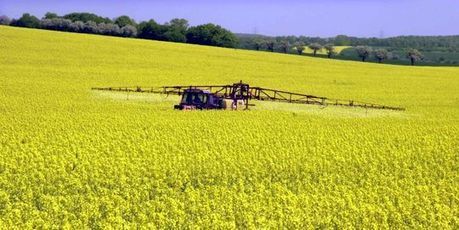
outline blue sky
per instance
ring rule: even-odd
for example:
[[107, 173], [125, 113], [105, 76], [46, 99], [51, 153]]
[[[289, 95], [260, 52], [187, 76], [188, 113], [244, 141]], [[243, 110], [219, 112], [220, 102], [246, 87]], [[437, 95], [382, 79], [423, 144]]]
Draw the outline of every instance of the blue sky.
[[40, 1], [26, 0], [0, 0], [0, 15], [5, 15], [16, 18], [26, 12], [42, 17], [48, 11], [63, 14], [71, 12], [91, 12], [112, 18], [123, 14], [131, 16], [138, 21], [152, 18], [161, 23], [165, 22], [173, 18], [184, 18], [189, 20], [191, 25], [195, 25], [210, 22], [222, 25], [234, 32], [243, 33], [254, 33], [270, 35], [299, 35], [328, 37], [340, 34], [365, 37], [387, 37], [401, 35], [459, 35], [459, 0], [302, 0], [286, 0], [282, 1], [268, 0], [239, 0], [229, 1], [213, 0], [181, 1], [177, 0], [159, 1], [136, 0], [126, 1], [89, 0], [71, 1], [44, 0]]

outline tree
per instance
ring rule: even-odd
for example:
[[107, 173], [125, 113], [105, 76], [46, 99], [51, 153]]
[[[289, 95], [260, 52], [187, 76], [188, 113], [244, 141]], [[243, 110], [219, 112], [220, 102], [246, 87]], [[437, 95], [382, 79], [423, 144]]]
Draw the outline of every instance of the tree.
[[272, 40], [267, 40], [266, 43], [267, 49], [272, 52], [274, 52], [275, 42]]
[[122, 35], [119, 27], [117, 24], [109, 23], [101, 23], [99, 24], [98, 25], [98, 33], [105, 35], [118, 36]]
[[41, 27], [41, 28], [45, 29], [63, 31], [69, 31], [76, 32], [72, 26], [73, 22], [71, 20], [60, 18], [53, 18], [51, 19], [42, 19], [40, 23]]
[[235, 35], [229, 31], [217, 25], [216, 25], [210, 23], [206, 24], [197, 26], [189, 28], [186, 34], [187, 42], [195, 44], [217, 46], [233, 48], [237, 46], [238, 41]]
[[136, 24], [135, 20], [129, 17], [130, 16], [122, 15], [124, 16], [120, 16], [114, 19], [114, 23], [118, 25], [121, 28], [128, 25], [135, 26], [136, 26]]
[[48, 12], [47, 12], [43, 18], [44, 19], [50, 19], [59, 18], [59, 17], [56, 13]]
[[304, 50], [305, 50], [305, 44], [301, 42], [297, 42], [295, 45], [295, 48], [298, 54], [301, 55], [302, 55]]
[[254, 42], [254, 44], [255, 50], [259, 51], [259, 50], [263, 49], [263, 46], [264, 48], [266, 42], [264, 40], [260, 39], [256, 39]]
[[290, 47], [290, 43], [288, 41], [284, 40], [284, 41], [279, 42], [279, 47], [281, 51], [281, 52], [286, 53], [288, 53]]
[[421, 52], [416, 49], [409, 49], [407, 53], [407, 58], [409, 58], [411, 62], [411, 65], [415, 65], [415, 61], [416, 62], [423, 59], [424, 57]]
[[185, 19], [175, 18], [171, 20], [169, 20], [171, 21], [165, 24], [173, 28], [179, 29], [183, 31], [186, 31], [188, 29], [189, 25], [188, 21]]
[[70, 26], [70, 31], [75, 32], [77, 32], [82, 33], [84, 31], [85, 25], [84, 23], [80, 21], [75, 21], [77, 22], [73, 22]]
[[356, 49], [356, 51], [358, 55], [362, 60], [364, 63], [366, 59], [371, 55], [372, 49], [370, 47], [366, 46], [357, 46]]
[[74, 22], [77, 21], [81, 21], [85, 23], [91, 21], [97, 23], [95, 24], [104, 23], [114, 23], [108, 18], [99, 16], [95, 14], [89, 13], [69, 13], [71, 14], [64, 15], [63, 18], [68, 19]]
[[137, 31], [136, 27], [135, 27], [131, 25], [127, 25], [123, 27], [120, 30], [121, 36], [126, 37], [136, 37], [137, 35]]
[[345, 35], [339, 35], [334, 38], [334, 44], [337, 46], [347, 46], [351, 45], [351, 42], [349, 37]]
[[385, 60], [388, 59], [389, 55], [388, 51], [384, 49], [377, 49], [374, 51], [374, 55], [376, 59], [377, 59], [379, 63], [381, 63]]
[[324, 50], [325, 49], [327, 53], [327, 57], [329, 58], [333, 57], [331, 56], [336, 54], [335, 49], [333, 45], [334, 44], [327, 44], [324, 46]]
[[13, 26], [25, 27], [32, 28], [39, 28], [40, 24], [40, 20], [36, 17], [27, 13], [26, 13], [22, 15], [22, 17], [12, 23]]
[[11, 23], [11, 19], [8, 17], [4, 15], [0, 16], [0, 25], [9, 25]]
[[141, 22], [138, 26], [138, 37], [141, 38], [157, 40], [164, 40], [165, 27], [162, 26], [157, 23], [152, 19], [146, 22]]
[[[92, 21], [87, 21], [89, 22], [85, 22], [82, 30], [80, 31], [83, 33], [98, 34], [99, 32], [99, 31], [98, 27], [96, 23]], [[82, 21], [78, 21], [76, 22], [80, 22]]]
[[316, 56], [317, 52], [318, 51], [322, 49], [322, 46], [320, 44], [316, 43], [313, 43], [308, 46], [312, 51], [313, 49], [313, 55]]
[[189, 26], [188, 21], [184, 19], [180, 19], [177, 18], [173, 19], [164, 25], [166, 27], [166, 31], [164, 35], [165, 39], [165, 40], [169, 41], [178, 42], [186, 42], [186, 33]]

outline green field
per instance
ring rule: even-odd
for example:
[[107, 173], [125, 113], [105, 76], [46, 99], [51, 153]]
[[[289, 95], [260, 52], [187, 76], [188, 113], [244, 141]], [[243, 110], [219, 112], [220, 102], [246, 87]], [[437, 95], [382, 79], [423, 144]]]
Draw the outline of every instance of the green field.
[[[354, 228], [459, 229], [459, 68], [396, 66], [323, 59], [298, 56], [141, 40], [16, 28], [0, 26], [0, 227], [5, 228], [105, 228], [110, 227], [205, 228]], [[181, 112], [172, 109], [178, 98], [172, 97], [91, 91], [93, 86], [147, 86], [203, 84], [229, 84], [240, 80], [258, 86], [288, 90], [335, 98], [352, 99], [405, 107], [404, 112], [267, 103], [258, 103], [252, 111], [203, 111]]]

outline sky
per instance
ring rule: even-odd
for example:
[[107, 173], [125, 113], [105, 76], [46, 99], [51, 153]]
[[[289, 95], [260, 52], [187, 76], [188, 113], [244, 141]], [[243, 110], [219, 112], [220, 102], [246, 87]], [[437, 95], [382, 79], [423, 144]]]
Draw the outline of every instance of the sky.
[[236, 33], [251, 33], [275, 36], [290, 35], [299, 35], [325, 37], [330, 37], [342, 34], [361, 37], [389, 37], [403, 35], [459, 35], [459, 0], [301, 0], [226, 0], [199, 0], [193, 1], [167, 0], [116, 0], [112, 1], [104, 0], [0, 0], [0, 15], [6, 15], [12, 18], [19, 18], [25, 11], [41, 18], [47, 12], [54, 12], [60, 15], [72, 12], [90, 12], [103, 16], [113, 18], [120, 15], [127, 15], [138, 21], [153, 19], [161, 24], [175, 18], [185, 18], [193, 25], [208, 23], [218, 24]]

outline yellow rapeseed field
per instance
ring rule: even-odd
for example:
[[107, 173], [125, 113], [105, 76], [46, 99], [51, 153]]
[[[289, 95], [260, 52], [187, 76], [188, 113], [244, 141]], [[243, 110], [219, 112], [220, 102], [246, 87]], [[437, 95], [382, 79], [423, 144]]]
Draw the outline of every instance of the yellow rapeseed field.
[[[107, 228], [111, 227], [184, 228], [353, 228], [459, 229], [459, 68], [395, 66], [332, 60], [271, 53], [218, 48], [143, 40], [15, 28], [0, 26], [0, 228]], [[172, 109], [178, 98], [172, 97], [91, 91], [93, 86], [147, 86], [203, 84], [229, 84], [240, 80], [256, 85], [336, 98], [352, 99], [405, 107], [403, 112], [294, 105], [263, 102], [250, 111], [176, 111]]]

